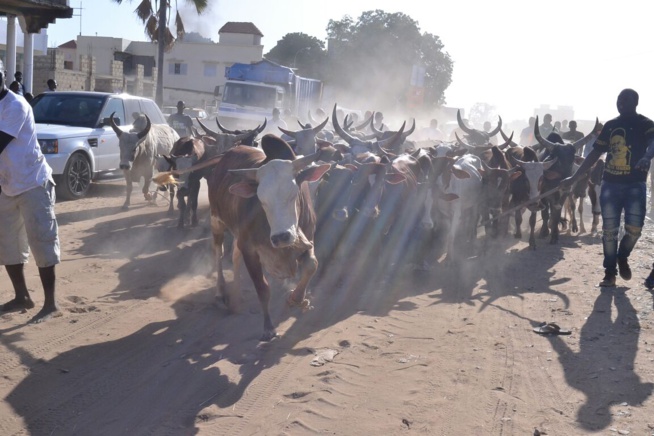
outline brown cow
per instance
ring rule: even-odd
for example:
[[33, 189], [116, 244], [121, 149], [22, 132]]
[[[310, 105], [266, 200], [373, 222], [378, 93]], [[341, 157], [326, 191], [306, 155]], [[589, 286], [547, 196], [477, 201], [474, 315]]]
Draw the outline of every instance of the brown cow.
[[264, 330], [261, 340], [267, 341], [277, 336], [269, 314], [270, 288], [263, 271], [279, 278], [293, 277], [299, 272], [300, 277], [295, 289], [287, 299], [288, 305], [306, 308], [310, 305], [305, 298], [306, 288], [317, 268], [313, 242], [315, 227], [315, 217], [306, 182], [319, 180], [331, 165], [308, 166], [317, 156], [311, 155], [296, 159], [289, 145], [275, 135], [265, 135], [262, 140], [263, 150], [245, 146], [237, 146], [227, 151], [208, 179], [211, 224], [218, 276], [217, 281], [217, 294], [232, 309], [234, 304], [226, 290], [222, 266], [224, 233], [228, 228], [235, 237], [236, 247], [241, 254], [247, 269], [256, 289], [262, 308], [264, 319]]

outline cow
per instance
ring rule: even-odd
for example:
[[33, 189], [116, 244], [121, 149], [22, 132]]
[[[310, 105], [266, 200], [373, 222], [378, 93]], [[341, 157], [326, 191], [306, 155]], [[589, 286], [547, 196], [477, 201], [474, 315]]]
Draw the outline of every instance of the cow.
[[[248, 136], [244, 138], [240, 141], [241, 145], [246, 145], [255, 146], [255, 142], [256, 136], [262, 133], [265, 129], [267, 125], [267, 118], [264, 118], [264, 122], [260, 125], [254, 129], [250, 130], [230, 130], [221, 125], [219, 121], [218, 117], [216, 117], [216, 122], [217, 126], [222, 133], [234, 135], [239, 135], [243, 134], [247, 132], [251, 132], [256, 131], [255, 135]], [[198, 118], [196, 118], [197, 122], [204, 128], [206, 133], [206, 128], [201, 122]]]
[[499, 117], [498, 125], [493, 131], [487, 132], [468, 127], [463, 120], [460, 113], [460, 110], [457, 110], [457, 120], [459, 127], [466, 135], [468, 142], [473, 145], [485, 145], [489, 143], [491, 138], [501, 131], [502, 121], [501, 117]]
[[[239, 133], [221, 133], [213, 130], [208, 127], [198, 119], [197, 120], [199, 124], [205, 132], [206, 135], [211, 137], [215, 140], [218, 151], [220, 153], [224, 152], [238, 144], [248, 145], [252, 145], [254, 140], [260, 132], [261, 126], [251, 130], [243, 131], [239, 130], [233, 132], [241, 132]], [[217, 117], [216, 120], [218, 124]]]
[[[129, 209], [133, 184], [143, 177], [144, 183], [142, 191], [147, 201], [156, 201], [156, 196], [153, 198], [149, 191], [150, 184], [155, 168], [157, 155], [167, 155], [179, 137], [175, 130], [167, 125], [152, 124], [148, 116], [144, 115], [146, 124], [143, 130], [135, 132], [126, 132], [118, 127], [114, 118], [115, 112], [110, 115], [111, 126], [119, 139], [120, 159], [119, 167], [123, 170], [126, 182], [126, 199], [121, 209], [125, 210]], [[169, 213], [173, 212], [172, 189]]]
[[[573, 143], [561, 144], [542, 137], [539, 130], [538, 117], [536, 117], [536, 123], [534, 127], [534, 133], [535, 137], [546, 153], [544, 160], [556, 160], [556, 164], [550, 167], [545, 174], [541, 188], [541, 193], [549, 191], [557, 187], [563, 179], [570, 177], [572, 173], [576, 150], [580, 148], [593, 137], [592, 134], [600, 122], [596, 118], [596, 124], [591, 133]], [[545, 207], [541, 210], [541, 214], [543, 222], [540, 232], [540, 237], [543, 238], [550, 236], [550, 244], [554, 244], [558, 243], [559, 231], [559, 226], [563, 204], [567, 195], [565, 195], [560, 191], [556, 191], [541, 200]]]
[[299, 281], [286, 301], [288, 305], [309, 308], [309, 301], [305, 299], [307, 287], [317, 268], [318, 263], [314, 253], [313, 239], [315, 228], [315, 217], [306, 182], [318, 180], [330, 168], [329, 164], [309, 166], [317, 156], [311, 155], [295, 159], [279, 159], [285, 157], [294, 158], [294, 154], [287, 143], [272, 135], [266, 135], [262, 140], [262, 149], [244, 146], [237, 146], [227, 151], [209, 176], [208, 184], [211, 215], [211, 227], [217, 272], [217, 296], [230, 308], [234, 308], [234, 294], [227, 292], [222, 265], [224, 232], [229, 229], [235, 238], [235, 247], [241, 254], [246, 267], [253, 282], [262, 308], [264, 325], [261, 341], [271, 341], [277, 334], [269, 313], [270, 288], [263, 271], [279, 278], [294, 277], [299, 271]]
[[332, 122], [336, 133], [350, 146], [351, 152], [353, 155], [357, 155], [361, 153], [374, 152], [379, 148], [384, 149], [392, 149], [400, 144], [404, 141], [403, 135], [405, 124], [404, 122], [401, 129], [390, 137], [382, 140], [361, 139], [347, 132], [340, 126], [337, 115], [337, 104], [335, 104], [333, 109], [332, 118]]
[[598, 230], [599, 220], [601, 214], [600, 201], [599, 202], [601, 181], [604, 169], [604, 161], [600, 159], [591, 167], [590, 176], [588, 182], [588, 191], [592, 209], [592, 215], [593, 215], [591, 227], [591, 234], [596, 235]]

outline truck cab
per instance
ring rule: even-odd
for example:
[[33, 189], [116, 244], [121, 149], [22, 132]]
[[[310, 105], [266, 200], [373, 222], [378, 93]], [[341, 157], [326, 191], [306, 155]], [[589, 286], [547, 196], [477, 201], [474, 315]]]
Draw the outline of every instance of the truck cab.
[[283, 109], [285, 104], [285, 91], [283, 87], [266, 83], [235, 80], [229, 80], [225, 83], [217, 114], [222, 124], [229, 129], [250, 129], [261, 123], [264, 118], [271, 119], [273, 108]]

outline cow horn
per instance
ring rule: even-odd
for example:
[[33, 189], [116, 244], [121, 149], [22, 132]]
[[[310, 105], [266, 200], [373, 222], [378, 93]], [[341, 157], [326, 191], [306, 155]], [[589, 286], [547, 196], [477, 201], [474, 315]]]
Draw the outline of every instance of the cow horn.
[[489, 150], [493, 147], [491, 146], [474, 146], [467, 143], [460, 139], [458, 135], [458, 132], [455, 132], [455, 137], [459, 145], [464, 146], [462, 147], [466, 149], [474, 154], [481, 153], [482, 153]]
[[388, 149], [392, 149], [396, 144], [397, 143], [402, 143], [397, 140], [402, 140], [403, 133], [406, 123], [404, 121], [399, 131], [389, 138], [382, 140], [377, 141], [380, 147]]
[[457, 121], [459, 126], [465, 133], [469, 135], [474, 134], [475, 130], [476, 129], [472, 129], [467, 126], [466, 126], [461, 117], [460, 110], [461, 109], [457, 110]]
[[333, 109], [332, 118], [332, 122], [335, 130], [338, 135], [349, 144], [353, 145], [351, 144], [357, 140], [353, 136], [348, 133], [339, 125], [337, 117], [337, 104], [335, 104]]
[[573, 146], [577, 149], [585, 145], [593, 136], [594, 132], [598, 129], [599, 124], [599, 120], [600, 119], [596, 118], [596, 122], [593, 128], [588, 135], [578, 140], [573, 143]]
[[416, 125], [415, 120], [415, 118], [414, 118], [412, 127], [407, 131], [408, 132], [403, 133], [403, 142], [405, 141], [408, 136], [412, 134], [415, 130]]
[[317, 134], [325, 127], [329, 120], [329, 117], [327, 117], [321, 124], [316, 126], [317, 127], [313, 127], [313, 133], [316, 134]]
[[505, 141], [503, 144], [500, 144], [496, 146], [501, 150], [505, 149], [507, 147], [510, 145], [515, 146], [512, 144], [514, 144], [512, 140], [514, 132], [512, 132], [510, 137], [507, 138], [502, 131], [502, 135]]
[[[231, 134], [236, 134], [236, 132], [235, 131], [226, 129], [225, 127], [220, 124], [218, 117], [215, 119], [217, 126], [221, 132]], [[199, 123], [199, 120], [198, 121]]]
[[118, 137], [119, 137], [122, 135], [123, 131], [117, 126], [115, 121], [114, 118], [115, 112], [112, 112], [111, 116], [110, 117], [110, 124], [112, 128]]
[[355, 129], [356, 131], [365, 129], [371, 122], [373, 118], [373, 115], [372, 112], [368, 119], [363, 122], [363, 123], [359, 125], [354, 127], [354, 131]]
[[217, 138], [219, 134], [219, 133], [210, 129], [205, 125], [197, 118], [196, 119], [199, 124], [205, 132], [207, 134], [212, 137]]
[[492, 137], [496, 135], [500, 132], [502, 125], [502, 121], [501, 116], [498, 116], [499, 120], [498, 122], [498, 126], [492, 131], [488, 132], [489, 137]]
[[500, 129], [500, 131], [501, 135], [505, 142], [506, 141], [510, 141], [510, 146], [512, 147], [516, 147], [519, 145], [517, 144], [511, 140], [513, 136], [513, 131], [511, 137], [507, 137], [505, 133], [504, 133], [502, 129]]
[[296, 139], [296, 132], [288, 130], [278, 126], [278, 129], [285, 134], [295, 139]]
[[264, 120], [263, 124], [259, 126], [256, 130], [257, 130], [257, 134], [259, 134], [263, 132], [267, 125], [267, 118], [264, 118]]
[[344, 126], [343, 126], [345, 130], [350, 131], [354, 122], [355, 121], [348, 121], [351, 120], [350, 114], [347, 114], [344, 119], [344, 123], [343, 121]]
[[[374, 123], [374, 118], [370, 125], [371, 129], [378, 139], [380, 139], [383, 134], [383, 131], [380, 130], [375, 127]], [[374, 116], [376, 112], [373, 112], [372, 116], [375, 117]]]
[[539, 120], [537, 115], [536, 118], [534, 129], [534, 133], [535, 137], [540, 144], [549, 150], [550, 150], [554, 148], [560, 144], [557, 144], [548, 140], [547, 139], [542, 137], [539, 130]]
[[145, 114], [144, 115], [146, 119], [146, 126], [142, 131], [137, 134], [137, 138], [139, 139], [143, 139], [150, 131], [151, 127], [151, 121], [149, 117]]
[[306, 127], [299, 119], [297, 121], [298, 123], [301, 128], [302, 129], [311, 128], [312, 126], [312, 124], [311, 123], [307, 123]]

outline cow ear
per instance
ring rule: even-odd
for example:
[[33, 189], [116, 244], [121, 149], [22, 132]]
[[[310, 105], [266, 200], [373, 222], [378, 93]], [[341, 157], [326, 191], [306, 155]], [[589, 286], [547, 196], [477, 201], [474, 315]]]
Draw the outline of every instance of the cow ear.
[[510, 174], [510, 180], [513, 181], [520, 177], [522, 175], [522, 171], [516, 170]]
[[405, 181], [407, 177], [402, 174], [398, 173], [388, 173], [385, 178], [386, 182], [393, 185], [401, 183]]
[[445, 201], [452, 201], [457, 199], [460, 197], [456, 194], [450, 193], [446, 194], [444, 194], [440, 196], [441, 199]]
[[311, 166], [307, 167], [300, 172], [296, 177], [296, 182], [299, 186], [304, 182], [314, 182], [318, 180], [331, 168], [331, 164], [324, 164], [316, 166]]
[[458, 168], [455, 166], [454, 166], [451, 171], [454, 176], [460, 179], [470, 178], [471, 177], [469, 173], [468, 173], [462, 169]]
[[247, 181], [242, 181], [244, 182], [239, 182], [234, 184], [229, 187], [229, 192], [240, 197], [245, 198], [250, 198], [256, 195], [257, 185], [251, 182]]

